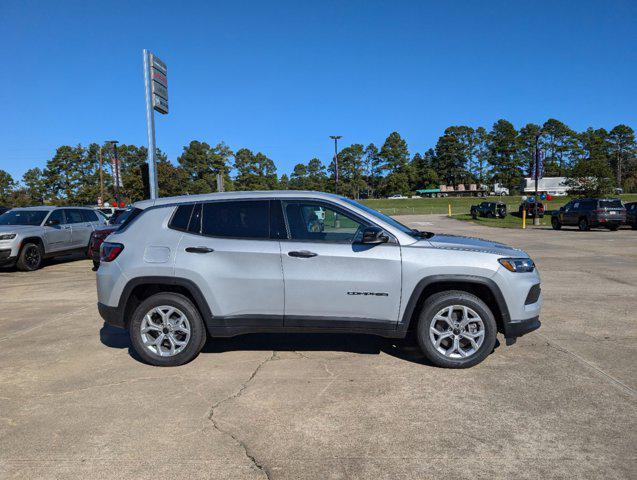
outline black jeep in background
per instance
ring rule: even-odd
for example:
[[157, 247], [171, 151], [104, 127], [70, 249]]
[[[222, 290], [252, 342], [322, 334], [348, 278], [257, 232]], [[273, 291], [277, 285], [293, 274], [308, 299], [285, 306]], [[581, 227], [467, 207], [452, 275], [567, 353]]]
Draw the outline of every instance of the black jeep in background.
[[626, 210], [619, 199], [594, 199], [587, 198], [573, 200], [569, 202], [557, 211], [553, 213], [551, 220], [552, 227], [557, 230], [564, 226], [577, 226], [582, 231], [587, 231], [591, 228], [601, 227], [614, 231], [619, 229], [620, 225], [626, 221]]
[[495, 218], [504, 218], [506, 215], [506, 205], [501, 202], [482, 202], [478, 205], [473, 205], [470, 209], [470, 213], [473, 219], [480, 217]]

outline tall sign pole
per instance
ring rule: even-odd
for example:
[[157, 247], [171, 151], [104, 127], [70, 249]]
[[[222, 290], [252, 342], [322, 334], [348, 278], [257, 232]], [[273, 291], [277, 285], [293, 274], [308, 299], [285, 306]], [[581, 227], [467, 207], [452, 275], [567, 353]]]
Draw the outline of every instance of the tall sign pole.
[[143, 54], [145, 87], [146, 105], [146, 112], [148, 139], [148, 160], [150, 192], [150, 198], [155, 200], [158, 196], [158, 187], [156, 169], [156, 153], [155, 134], [154, 111], [164, 114], [168, 113], [167, 69], [166, 64], [148, 50], [144, 49]]

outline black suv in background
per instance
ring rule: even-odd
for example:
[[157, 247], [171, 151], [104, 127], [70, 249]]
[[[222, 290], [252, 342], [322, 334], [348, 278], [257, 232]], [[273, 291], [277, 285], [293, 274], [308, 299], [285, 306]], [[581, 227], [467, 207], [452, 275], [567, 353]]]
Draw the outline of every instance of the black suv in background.
[[637, 202], [631, 202], [625, 204], [626, 212], [626, 224], [630, 226], [634, 229], [637, 229]]
[[481, 202], [480, 204], [471, 206], [470, 213], [473, 219], [476, 219], [478, 216], [481, 217], [503, 218], [506, 217], [506, 205], [501, 202]]
[[595, 199], [585, 198], [571, 201], [557, 211], [553, 213], [551, 220], [552, 227], [557, 230], [564, 226], [576, 226], [583, 231], [587, 231], [591, 228], [602, 227], [614, 231], [618, 229], [622, 223], [626, 222], [626, 210], [619, 199]]

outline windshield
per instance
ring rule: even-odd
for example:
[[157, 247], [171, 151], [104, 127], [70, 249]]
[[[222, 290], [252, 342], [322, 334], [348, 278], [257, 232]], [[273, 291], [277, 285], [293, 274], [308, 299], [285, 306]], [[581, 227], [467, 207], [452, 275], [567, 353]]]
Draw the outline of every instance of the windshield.
[[367, 213], [379, 219], [404, 233], [416, 238], [420, 238], [420, 235], [417, 235], [415, 230], [408, 227], [404, 225], [396, 220], [369, 207], [348, 198], [342, 197], [343, 200], [352, 205], [363, 210]]
[[0, 215], [0, 225], [14, 225], [35, 226], [39, 226], [47, 215], [49, 211], [43, 210], [12, 210]]

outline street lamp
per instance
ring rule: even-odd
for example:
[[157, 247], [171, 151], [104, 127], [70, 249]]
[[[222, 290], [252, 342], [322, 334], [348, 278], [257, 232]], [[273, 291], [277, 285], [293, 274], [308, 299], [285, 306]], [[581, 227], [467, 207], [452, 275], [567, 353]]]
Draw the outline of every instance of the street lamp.
[[334, 158], [335, 180], [335, 193], [338, 194], [338, 146], [337, 148], [338, 140], [343, 137], [339, 135], [333, 135], [329, 137], [334, 140]]
[[535, 138], [534, 165], [534, 196], [535, 194], [533, 226], [539, 226], [540, 224], [538, 213], [538, 184], [540, 173], [540, 159], [539, 140], [544, 130], [540, 129], [540, 131], [536, 134]]
[[112, 144], [113, 150], [113, 159], [111, 165], [113, 173], [114, 181], [114, 193], [116, 205], [117, 208], [119, 205], [119, 192], [118, 192], [120, 181], [119, 175], [120, 173], [119, 164], [117, 154], [117, 144], [120, 143], [116, 140], [110, 140], [106, 142]]

